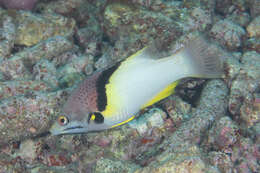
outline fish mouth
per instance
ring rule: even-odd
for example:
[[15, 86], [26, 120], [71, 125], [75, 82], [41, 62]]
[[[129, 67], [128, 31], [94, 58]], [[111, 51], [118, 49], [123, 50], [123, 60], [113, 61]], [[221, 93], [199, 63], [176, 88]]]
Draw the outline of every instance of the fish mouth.
[[55, 125], [54, 125], [50, 128], [49, 132], [53, 135], [55, 136], [58, 135], [71, 134], [75, 134], [84, 133], [87, 131], [86, 127], [85, 127], [81, 125], [69, 126], [71, 127], [66, 128]]
[[66, 131], [71, 130], [85, 128], [82, 126], [73, 126], [75, 127], [70, 127], [63, 130], [64, 131]]
[[75, 134], [86, 133], [88, 130], [86, 127], [78, 125], [79, 126], [74, 126], [63, 129], [60, 134]]

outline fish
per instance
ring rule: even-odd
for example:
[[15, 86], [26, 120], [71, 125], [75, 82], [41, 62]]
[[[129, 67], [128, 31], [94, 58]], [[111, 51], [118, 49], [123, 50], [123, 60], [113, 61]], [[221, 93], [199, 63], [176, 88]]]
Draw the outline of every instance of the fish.
[[176, 87], [181, 79], [189, 77], [198, 78], [221, 78], [223, 74], [223, 67], [220, 55], [216, 52], [212, 51], [210, 47], [211, 43], [202, 36], [199, 36], [190, 41], [182, 48], [168, 56], [160, 57], [160, 42], [155, 41], [155, 43], [145, 47], [127, 58], [111, 67], [101, 70], [95, 72], [82, 81], [76, 89], [71, 93], [63, 107], [61, 113], [55, 121], [49, 130], [52, 135], [71, 134], [84, 133], [109, 129], [125, 124], [135, 118], [139, 111], [144, 109], [166, 98], [174, 93]]

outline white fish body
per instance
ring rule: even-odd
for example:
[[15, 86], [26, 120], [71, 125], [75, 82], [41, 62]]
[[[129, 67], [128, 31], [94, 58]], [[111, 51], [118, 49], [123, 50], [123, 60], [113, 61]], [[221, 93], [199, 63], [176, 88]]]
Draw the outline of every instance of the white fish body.
[[122, 62], [118, 65], [111, 68], [95, 74], [88, 78], [72, 93], [63, 109], [64, 115], [60, 116], [57, 121], [52, 127], [50, 131], [55, 135], [59, 134], [76, 133], [81, 133], [106, 129], [118, 126], [132, 120], [139, 110], [151, 105], [172, 94], [179, 80], [186, 77], [213, 78], [217, 78], [221, 77], [222, 73], [221, 61], [217, 54], [211, 51], [207, 42], [203, 39], [199, 37], [192, 41], [184, 48], [171, 56], [162, 58], [158, 58], [154, 46], [144, 48]]

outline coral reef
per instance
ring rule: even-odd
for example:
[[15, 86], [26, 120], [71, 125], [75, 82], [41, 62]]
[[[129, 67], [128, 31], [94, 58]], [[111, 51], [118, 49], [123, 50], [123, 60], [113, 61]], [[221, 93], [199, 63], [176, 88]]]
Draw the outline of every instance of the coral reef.
[[242, 44], [242, 37], [245, 36], [246, 32], [245, 31], [241, 26], [235, 24], [230, 21], [226, 20], [222, 20], [218, 22], [212, 27], [210, 34], [224, 46], [228, 47], [227, 48], [232, 50], [235, 49], [239, 48]]
[[231, 86], [231, 90], [229, 102], [229, 111], [237, 118], [244, 121], [247, 125], [247, 126], [251, 126], [255, 124], [255, 123], [259, 121], [259, 113], [256, 109], [255, 111], [252, 103], [254, 103], [254, 94], [258, 92], [259, 88], [259, 77], [260, 73], [259, 69], [259, 54], [253, 51], [254, 52], [245, 52], [241, 58], [242, 62], [242, 67], [241, 65], [240, 70], [237, 74], [236, 77], [233, 81]]
[[[0, 8], [0, 172], [7, 173], [19, 172], [60, 173], [68, 172], [107, 173], [123, 172], [128, 173], [168, 172], [185, 173], [243, 173], [247, 172], [252, 173], [260, 172], [260, 69], [259, 0], [214, 0], [204, 1], [188, 0], [182, 1], [114, 0], [57, 0], [53, 1], [21, 0], [1, 0], [0, 4], [5, 8]], [[224, 74], [222, 79], [185, 79], [180, 81], [174, 95], [142, 111], [129, 123], [109, 130], [84, 134], [52, 136], [48, 133], [49, 128], [61, 111], [63, 105], [74, 88], [88, 75], [119, 62], [157, 39], [163, 40], [164, 44], [161, 55], [166, 56], [178, 51], [186, 43], [201, 33], [214, 44], [209, 49], [218, 53], [223, 59]]]
[[248, 25], [247, 30], [249, 37], [260, 37], [260, 16], [258, 17], [257, 17]]
[[50, 125], [52, 119], [51, 114], [57, 112], [57, 102], [60, 98], [62, 94], [62, 91], [56, 92], [50, 92], [48, 93], [33, 91], [38, 89], [37, 87], [29, 92], [23, 94], [25, 95], [16, 96], [11, 98], [5, 99], [1, 99], [0, 112], [1, 117], [0, 124], [0, 135], [1, 145], [2, 145], [12, 140], [20, 140], [26, 137], [31, 137], [47, 131]]
[[260, 2], [257, 0], [250, 0], [249, 4], [250, 12], [250, 13], [252, 17], [257, 17], [260, 13]]
[[6, 57], [10, 56], [11, 52], [11, 50], [14, 45], [16, 34], [16, 28], [14, 23], [12, 17], [11, 17], [7, 15], [2, 15], [1, 26], [2, 26], [1, 28], [3, 31], [1, 36], [0, 49], [0, 56], [5, 57]]
[[72, 36], [73, 32], [74, 32], [75, 22], [72, 18], [66, 18], [60, 15], [49, 13], [51, 14], [41, 15], [34, 14], [30, 12], [19, 11], [18, 13], [12, 14], [17, 27], [15, 44], [30, 46], [34, 45], [42, 40], [45, 40], [51, 37], [59, 35], [60, 36]]
[[23, 51], [18, 52], [13, 56], [9, 58], [6, 58], [1, 61], [0, 71], [4, 76], [6, 81], [7, 80], [12, 80], [20, 78], [21, 79], [32, 79], [32, 74], [29, 72], [33, 65], [42, 58], [51, 59], [65, 51], [67, 51], [73, 48], [73, 47], [72, 43], [65, 38], [60, 36], [56, 36], [58, 37], [53, 37], [45, 41], [41, 42], [33, 47], [24, 49]]

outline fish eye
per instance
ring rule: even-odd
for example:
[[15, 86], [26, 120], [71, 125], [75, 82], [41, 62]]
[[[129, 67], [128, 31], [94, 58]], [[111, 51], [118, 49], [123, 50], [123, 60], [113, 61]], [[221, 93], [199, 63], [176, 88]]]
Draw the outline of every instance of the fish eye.
[[67, 125], [69, 121], [67, 117], [62, 115], [60, 117], [59, 115], [58, 122], [61, 126]]

